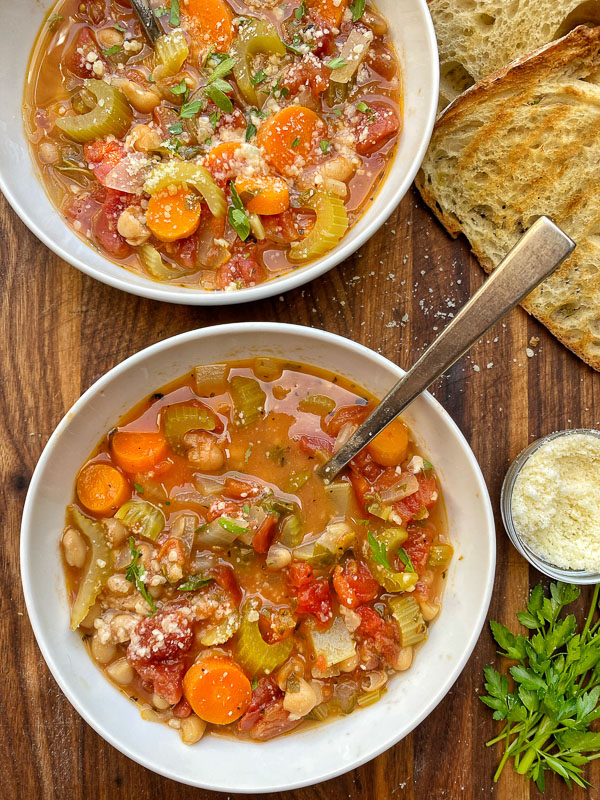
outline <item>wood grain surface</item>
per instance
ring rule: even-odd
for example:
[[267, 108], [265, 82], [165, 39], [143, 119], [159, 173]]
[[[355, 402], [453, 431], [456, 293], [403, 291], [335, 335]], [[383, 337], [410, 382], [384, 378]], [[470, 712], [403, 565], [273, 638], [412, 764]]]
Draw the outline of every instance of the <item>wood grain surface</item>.
[[[298, 323], [339, 333], [371, 347], [407, 368], [484, 279], [464, 240], [451, 242], [411, 191], [383, 229], [346, 263], [311, 284], [280, 297], [247, 305], [205, 309], [163, 304], [120, 293], [77, 272], [38, 242], [0, 196], [0, 311], [2, 370], [0, 378], [1, 586], [0, 643], [3, 660], [1, 681], [0, 794], [4, 800], [145, 800], [217, 800], [217, 794], [182, 786], [153, 774], [122, 756], [84, 723], [60, 692], [44, 663], [29, 625], [20, 584], [18, 547], [21, 512], [31, 475], [50, 433], [74, 401], [104, 372], [140, 349], [172, 335], [195, 328], [232, 321], [265, 320]], [[518, 308], [440, 380], [433, 392], [468, 438], [490, 489], [498, 526], [498, 562], [490, 616], [515, 627], [515, 612], [524, 605], [529, 587], [540, 579], [509, 544], [498, 514], [499, 489], [510, 461], [530, 441], [553, 430], [572, 427], [600, 427], [600, 377], [560, 345], [537, 323]], [[469, 662], [447, 698], [413, 733], [376, 760], [333, 781], [286, 794], [294, 800], [359, 800], [422, 800], [486, 798], [524, 800], [543, 796], [506, 768], [497, 787], [491, 782], [500, 751], [483, 745], [497, 730], [490, 713], [476, 697], [482, 689], [482, 667], [496, 656], [486, 627]], [[546, 798], [600, 798], [597, 789], [569, 791], [560, 781], [549, 777]], [[596, 763], [588, 778], [600, 787], [600, 764]], [[532, 357], [525, 353], [531, 337], [540, 337]]]

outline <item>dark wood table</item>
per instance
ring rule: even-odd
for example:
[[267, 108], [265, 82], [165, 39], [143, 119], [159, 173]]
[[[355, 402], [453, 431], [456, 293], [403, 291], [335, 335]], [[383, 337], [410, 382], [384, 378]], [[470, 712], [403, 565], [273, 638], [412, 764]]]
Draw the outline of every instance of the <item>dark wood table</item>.
[[[20, 584], [18, 547], [21, 512], [29, 482], [39, 456], [55, 426], [81, 393], [116, 363], [156, 341], [195, 328], [232, 321], [265, 320], [297, 323], [324, 329], [355, 339], [407, 368], [484, 278], [465, 241], [452, 242], [425, 210], [412, 190], [381, 231], [346, 263], [311, 284], [279, 297], [247, 305], [206, 309], [162, 304], [121, 293], [89, 278], [58, 259], [31, 234], [0, 196], [0, 246], [2, 358], [0, 439], [2, 503], [0, 644], [3, 659], [0, 695], [3, 733], [0, 737], [1, 795], [5, 800], [142, 800], [146, 798], [217, 800], [218, 794], [186, 787], [153, 774], [117, 752], [84, 723], [63, 696], [44, 664], [29, 624]], [[491, 493], [498, 524], [498, 564], [490, 616], [515, 628], [515, 612], [524, 606], [529, 588], [540, 578], [509, 544], [498, 515], [499, 490], [509, 462], [529, 441], [558, 428], [600, 426], [600, 377], [564, 348], [535, 321], [518, 308], [434, 386], [434, 394], [461, 427], [481, 465]], [[498, 729], [489, 712], [479, 701], [483, 666], [496, 657], [487, 628], [463, 673], [447, 697], [416, 731], [373, 762], [330, 782], [289, 793], [295, 800], [376, 798], [380, 800], [478, 798], [518, 800], [542, 796], [508, 768], [497, 787], [491, 781], [500, 753], [483, 745]], [[583, 790], [570, 792], [559, 780], [549, 779], [546, 798], [585, 797]], [[596, 762], [589, 779], [600, 785], [600, 764]], [[530, 338], [539, 336], [539, 344], [527, 355]], [[587, 795], [600, 797], [594, 788]]]

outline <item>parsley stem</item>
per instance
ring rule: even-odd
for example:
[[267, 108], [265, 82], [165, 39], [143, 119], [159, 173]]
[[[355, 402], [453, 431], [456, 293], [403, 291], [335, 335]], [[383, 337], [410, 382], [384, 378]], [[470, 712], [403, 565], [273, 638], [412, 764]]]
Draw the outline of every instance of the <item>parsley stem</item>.
[[537, 735], [530, 745], [528, 749], [516, 767], [516, 772], [524, 776], [528, 772], [541, 749], [553, 732], [554, 723], [545, 715], [537, 730]]
[[588, 632], [597, 606], [598, 600], [598, 596], [600, 589], [600, 584], [596, 584], [589, 613], [583, 630], [581, 636], [581, 641], [585, 640]]

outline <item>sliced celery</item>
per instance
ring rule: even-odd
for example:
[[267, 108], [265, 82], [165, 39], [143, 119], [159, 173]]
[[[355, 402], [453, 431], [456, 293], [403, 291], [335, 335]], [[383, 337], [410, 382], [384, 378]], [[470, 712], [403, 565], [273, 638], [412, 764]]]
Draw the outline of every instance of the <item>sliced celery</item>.
[[233, 402], [236, 422], [239, 426], [246, 427], [252, 424], [263, 417], [265, 408], [266, 395], [256, 380], [241, 376], [233, 376], [230, 381], [230, 394]]
[[322, 256], [337, 245], [348, 229], [348, 218], [346, 209], [342, 200], [337, 196], [323, 192], [314, 192], [311, 197], [306, 199], [302, 206], [313, 209], [316, 213], [316, 220], [313, 228], [305, 238], [298, 242], [293, 242], [290, 247], [290, 259], [297, 261], [302, 261]]
[[221, 394], [226, 391], [226, 384], [229, 367], [225, 364], [197, 365], [194, 370], [194, 378], [196, 386], [196, 391], [199, 396], [208, 397]]
[[217, 185], [209, 171], [197, 163], [173, 160], [159, 163], [152, 171], [144, 184], [143, 188], [146, 193], [152, 195], [171, 185], [186, 184], [197, 191], [204, 197], [211, 212], [216, 217], [223, 217], [226, 212], [227, 205], [224, 191]]
[[189, 49], [183, 31], [179, 28], [170, 33], [162, 36], [155, 43], [156, 62], [166, 68], [162, 76], [171, 76], [177, 74], [183, 65], [189, 54]]
[[155, 541], [164, 529], [165, 519], [163, 512], [150, 503], [145, 500], [130, 500], [120, 507], [115, 515], [132, 533]]
[[310, 395], [300, 401], [298, 405], [298, 408], [301, 412], [313, 414], [320, 417], [323, 417], [335, 409], [335, 401], [324, 395], [314, 394], [316, 395]]
[[262, 501], [261, 506], [266, 513], [274, 513], [282, 515], [293, 513], [296, 511], [296, 506], [292, 503], [285, 501], [280, 498], [273, 496]]
[[261, 635], [258, 620], [258, 603], [252, 599], [246, 602], [242, 610], [242, 619], [237, 638], [234, 644], [234, 658], [246, 672], [249, 676], [253, 676], [271, 673], [287, 660], [292, 651], [294, 644], [293, 635], [273, 645], [265, 642]]
[[[396, 592], [407, 591], [413, 588], [419, 580], [418, 573], [406, 571], [398, 572], [386, 567], [374, 558], [374, 554], [369, 544], [365, 544], [365, 553], [369, 566], [374, 578], [389, 592]], [[378, 544], [385, 547], [386, 556], [389, 564], [392, 565], [397, 552], [408, 535], [404, 528], [389, 528], [374, 534]]]
[[188, 432], [195, 430], [213, 431], [216, 425], [216, 420], [212, 412], [203, 407], [183, 405], [177, 405], [163, 409], [162, 416], [165, 437], [172, 450], [178, 455], [185, 456], [187, 452], [183, 439]]
[[280, 539], [282, 544], [286, 545], [288, 547], [297, 547], [302, 542], [303, 534], [302, 524], [300, 518], [297, 514], [292, 514], [284, 520]]
[[101, 524], [86, 517], [76, 507], [72, 506], [68, 508], [71, 521], [88, 540], [91, 550], [91, 555], [87, 569], [80, 583], [77, 596], [71, 610], [71, 629], [75, 630], [85, 618], [112, 572], [113, 556], [106, 540], [106, 532]]
[[365, 497], [365, 507], [367, 512], [387, 522], [393, 511], [393, 506], [382, 503], [380, 495], [371, 495], [367, 494]]
[[306, 718], [318, 721], [322, 721], [329, 716], [329, 711], [328, 707], [326, 703], [321, 703], [313, 708], [306, 716]]
[[254, 372], [259, 379], [268, 382], [278, 380], [282, 374], [282, 370], [279, 362], [275, 359], [268, 357], [258, 357], [254, 359]]
[[326, 665], [325, 671], [331, 669], [341, 662], [355, 656], [355, 644], [344, 622], [341, 617], [336, 616], [329, 628], [323, 631], [315, 629], [308, 629], [307, 637], [312, 645], [317, 658], [323, 657]]
[[346, 550], [354, 544], [355, 534], [351, 527], [345, 522], [330, 522], [323, 533], [315, 540], [299, 547], [294, 550], [294, 557], [316, 566], [327, 566], [343, 555]]
[[181, 271], [168, 266], [163, 260], [158, 250], [149, 244], [145, 244], [139, 247], [139, 253], [142, 263], [148, 270], [152, 276], [158, 280], [167, 280], [181, 276]]
[[252, 60], [259, 53], [282, 56], [286, 54], [286, 48], [273, 25], [266, 20], [258, 19], [251, 19], [239, 28], [239, 33], [231, 48], [232, 54], [236, 59], [233, 71], [238, 87], [244, 98], [251, 106], [258, 106], [258, 101], [257, 89], [252, 85]]
[[311, 474], [310, 470], [306, 470], [299, 473], [295, 472], [291, 473], [286, 484], [285, 490], [287, 493], [294, 494], [309, 480]]
[[239, 536], [241, 527], [236, 523], [227, 526], [227, 522], [234, 522], [225, 518], [220, 518], [209, 523], [199, 527], [196, 531], [196, 541], [204, 545], [213, 547], [227, 547], [233, 543]]
[[384, 691], [384, 690], [380, 688], [369, 692], [364, 693], [358, 697], [357, 702], [358, 707], [364, 707], [372, 704], [378, 701], [381, 697]]
[[336, 517], [345, 518], [349, 515], [350, 507], [354, 494], [352, 484], [348, 481], [337, 481], [325, 487], [325, 493], [333, 507], [334, 511]]
[[452, 558], [453, 552], [452, 547], [448, 545], [434, 545], [431, 549], [428, 561], [427, 566], [431, 568], [440, 568], [448, 566]]
[[401, 645], [407, 647], [418, 643], [425, 639], [427, 635], [427, 626], [424, 620], [418, 603], [412, 595], [402, 595], [404, 596], [390, 599], [389, 604], [392, 614], [398, 625]]
[[120, 138], [124, 136], [132, 122], [133, 116], [131, 108], [124, 94], [118, 89], [101, 80], [86, 79], [83, 86], [96, 97], [97, 104], [92, 110], [85, 114], [56, 119], [56, 126], [74, 141], [84, 143], [104, 138], [110, 135]]

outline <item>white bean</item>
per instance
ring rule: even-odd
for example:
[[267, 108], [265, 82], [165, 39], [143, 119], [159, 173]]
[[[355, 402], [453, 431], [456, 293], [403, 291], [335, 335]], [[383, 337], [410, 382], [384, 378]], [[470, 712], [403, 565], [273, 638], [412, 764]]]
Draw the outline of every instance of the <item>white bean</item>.
[[202, 738], [206, 729], [206, 723], [194, 714], [193, 714], [188, 717], [180, 720], [180, 736], [183, 743], [187, 745], [192, 745]]
[[114, 78], [111, 84], [123, 92], [130, 103], [140, 113], [147, 114], [151, 113], [160, 102], [160, 96], [153, 91], [147, 90], [132, 80], [125, 78]]
[[97, 634], [94, 634], [91, 641], [91, 651], [94, 658], [99, 664], [106, 664], [113, 660], [116, 653], [116, 646], [111, 642], [107, 642], [105, 643], [101, 642]]
[[65, 532], [62, 540], [65, 559], [70, 566], [81, 569], [85, 563], [87, 552], [87, 548], [83, 538], [79, 532], [72, 528], [68, 528]]
[[126, 658], [123, 657], [113, 662], [106, 667], [106, 672], [112, 680], [120, 685], [124, 686], [129, 684], [133, 681], [135, 674], [133, 667], [128, 663]]

